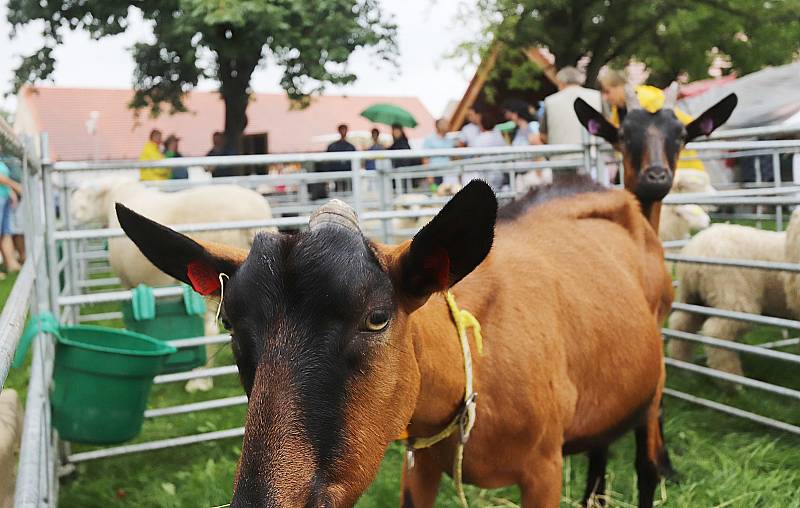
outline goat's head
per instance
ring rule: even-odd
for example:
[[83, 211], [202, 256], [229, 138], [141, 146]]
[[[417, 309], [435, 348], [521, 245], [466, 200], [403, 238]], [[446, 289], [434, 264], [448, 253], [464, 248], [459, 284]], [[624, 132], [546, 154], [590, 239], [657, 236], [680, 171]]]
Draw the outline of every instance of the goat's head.
[[675, 115], [674, 108], [678, 92], [677, 83], [673, 83], [665, 92], [665, 99], [662, 108], [655, 112], [650, 112], [642, 108], [634, 90], [630, 86], [626, 87], [626, 99], [627, 113], [619, 127], [614, 126], [600, 113], [582, 99], [576, 99], [574, 108], [579, 120], [590, 133], [606, 140], [622, 153], [623, 157], [625, 187], [637, 196], [643, 204], [662, 200], [670, 190], [679, 154], [685, 143], [703, 135], [709, 135], [729, 118], [737, 103], [736, 94], [730, 94], [685, 126]]
[[354, 210], [340, 201], [333, 201], [312, 214], [308, 231], [292, 235], [260, 233], [249, 252], [198, 242], [117, 205], [120, 225], [149, 260], [166, 273], [189, 284], [203, 294], [220, 295], [220, 273], [230, 276], [224, 283], [221, 314], [230, 330], [240, 377], [249, 400], [244, 439], [234, 487], [233, 507], [317, 507], [352, 506], [376, 475], [387, 445], [405, 430], [413, 414], [420, 386], [420, 375], [408, 317], [433, 294], [449, 288], [479, 265], [491, 249], [497, 205], [493, 191], [483, 182], [473, 181], [457, 194], [412, 240], [398, 246], [377, 245], [363, 238]]

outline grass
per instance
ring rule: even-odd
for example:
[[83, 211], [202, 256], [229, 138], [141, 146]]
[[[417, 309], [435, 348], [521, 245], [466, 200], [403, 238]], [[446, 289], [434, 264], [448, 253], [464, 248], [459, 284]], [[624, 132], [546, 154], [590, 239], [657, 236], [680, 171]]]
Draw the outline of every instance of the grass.
[[[681, 475], [679, 483], [662, 484], [657, 493], [657, 505], [671, 507], [800, 507], [800, 438], [672, 399], [666, 398], [665, 434], [675, 466]], [[211, 507], [227, 503], [231, 495], [233, 476], [240, 451], [240, 438], [78, 464], [74, 472], [62, 479], [59, 500], [63, 507]], [[751, 389], [725, 390], [709, 380], [670, 369], [668, 386], [800, 425], [800, 405]], [[245, 407], [238, 407], [146, 420], [142, 433], [132, 442], [138, 442], [243, 426]], [[608, 506], [612, 508], [636, 506], [633, 437], [628, 435], [613, 446], [608, 471]], [[379, 475], [357, 505], [361, 508], [398, 506], [403, 449], [396, 444], [388, 449]], [[152, 408], [242, 394], [237, 376], [217, 377], [213, 394], [186, 394], [182, 383], [154, 386], [150, 401]], [[744, 356], [746, 372], [752, 377], [800, 389], [800, 371], [785, 364]], [[584, 488], [586, 460], [581, 455], [565, 459], [562, 508], [576, 506]], [[481, 490], [467, 485], [467, 496], [472, 507], [493, 507], [516, 506], [519, 501], [518, 489]], [[436, 506], [458, 507], [451, 480], [444, 478]], [[781, 338], [779, 330], [763, 327], [749, 333], [745, 341], [755, 343]], [[10, 374], [8, 385], [24, 391], [28, 365]], [[232, 364], [230, 348], [224, 348], [217, 358], [217, 365]], [[0, 302], [5, 300], [13, 279], [0, 282]], [[116, 310], [116, 304], [94, 307], [93, 312]], [[73, 445], [72, 451], [90, 450], [91, 446]], [[116, 321], [101, 324], [120, 325]]]

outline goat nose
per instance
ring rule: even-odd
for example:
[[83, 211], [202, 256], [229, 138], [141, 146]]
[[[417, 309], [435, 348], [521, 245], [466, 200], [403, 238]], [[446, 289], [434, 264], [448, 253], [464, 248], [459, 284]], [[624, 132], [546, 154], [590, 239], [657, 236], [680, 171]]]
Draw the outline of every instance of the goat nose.
[[651, 166], [646, 169], [645, 175], [645, 180], [651, 183], [655, 184], [659, 184], [667, 182], [669, 176], [667, 169], [661, 166]]

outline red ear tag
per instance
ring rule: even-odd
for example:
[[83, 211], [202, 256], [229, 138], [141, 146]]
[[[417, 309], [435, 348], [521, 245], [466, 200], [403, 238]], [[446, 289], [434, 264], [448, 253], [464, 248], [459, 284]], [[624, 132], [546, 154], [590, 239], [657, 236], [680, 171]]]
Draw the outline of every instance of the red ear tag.
[[219, 273], [207, 264], [201, 261], [192, 261], [187, 267], [187, 275], [194, 290], [204, 296], [211, 294], [220, 289]]

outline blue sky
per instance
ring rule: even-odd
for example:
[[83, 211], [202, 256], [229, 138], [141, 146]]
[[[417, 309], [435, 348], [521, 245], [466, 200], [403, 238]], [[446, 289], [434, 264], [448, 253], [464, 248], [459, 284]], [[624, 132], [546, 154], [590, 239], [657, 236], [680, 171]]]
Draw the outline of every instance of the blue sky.
[[[465, 0], [382, 0], [384, 10], [394, 16], [399, 28], [400, 59], [398, 69], [378, 64], [366, 54], [354, 54], [351, 60], [351, 69], [360, 77], [354, 85], [341, 88], [329, 88], [327, 93], [334, 94], [344, 93], [364, 95], [409, 95], [419, 97], [435, 117], [440, 115], [449, 100], [461, 98], [475, 66], [445, 57], [461, 41], [467, 39], [478, 29], [456, 21], [456, 12], [462, 5], [472, 3]], [[134, 15], [134, 21], [126, 34], [95, 42], [82, 32], [66, 34], [64, 44], [56, 50], [57, 64], [54, 79], [56, 85], [78, 87], [101, 87], [122, 88], [131, 86], [133, 63], [127, 48], [137, 41], [147, 39], [150, 35], [149, 27]], [[0, 80], [0, 95], [10, 90], [13, 70], [19, 62], [19, 55], [31, 52], [39, 40], [36, 26], [30, 26], [11, 40], [9, 26], [6, 20], [6, 0], [0, 0]], [[261, 92], [279, 92], [279, 69], [268, 65], [255, 73], [252, 83], [254, 90]], [[0, 105], [7, 109], [14, 109], [14, 99], [0, 98]], [[216, 83], [206, 82], [199, 85], [202, 90], [214, 89]]]

